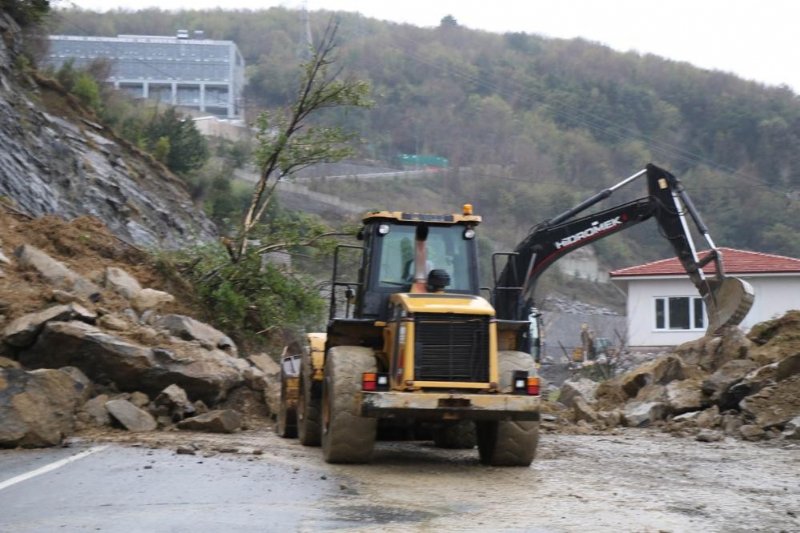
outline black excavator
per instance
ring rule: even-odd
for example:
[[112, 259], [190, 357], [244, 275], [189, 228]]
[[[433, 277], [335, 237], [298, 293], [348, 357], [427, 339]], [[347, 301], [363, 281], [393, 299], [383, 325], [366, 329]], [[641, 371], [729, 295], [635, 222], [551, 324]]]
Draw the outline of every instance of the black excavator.
[[[682, 265], [704, 301], [708, 320], [707, 334], [717, 334], [729, 326], [736, 326], [743, 320], [754, 302], [754, 292], [750, 284], [738, 278], [726, 276], [722, 257], [692, 201], [684, 189], [679, 179], [669, 172], [649, 163], [645, 169], [596, 194], [570, 209], [533, 227], [527, 237], [511, 253], [499, 254], [509, 257], [505, 267], [496, 278], [493, 303], [499, 319], [521, 320], [529, 316], [535, 309], [534, 294], [537, 280], [548, 267], [563, 256], [583, 246], [652, 218], [657, 221], [662, 236], [669, 241]], [[579, 218], [574, 217], [611, 196], [614, 192], [642, 177], [647, 176], [648, 196]], [[687, 218], [691, 219], [707, 243], [709, 248], [703, 257], [699, 257], [687, 223]], [[702, 269], [711, 262], [714, 266], [714, 274], [709, 276]]]

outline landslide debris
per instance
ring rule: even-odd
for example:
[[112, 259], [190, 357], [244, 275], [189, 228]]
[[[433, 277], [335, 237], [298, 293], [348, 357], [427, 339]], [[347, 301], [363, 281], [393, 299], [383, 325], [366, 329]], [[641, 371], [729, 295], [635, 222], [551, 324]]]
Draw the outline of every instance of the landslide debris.
[[[114, 428], [147, 433], [156, 428], [229, 433], [267, 423], [277, 403], [277, 364], [268, 354], [243, 354], [229, 337], [191, 314], [196, 308], [187, 289], [165, 279], [140, 250], [116, 238], [99, 220], [84, 216], [68, 222], [58, 217], [31, 218], [0, 205], [0, 446], [53, 446], [71, 434]], [[651, 426], [708, 443], [729, 436], [747, 440], [800, 439], [800, 311], [791, 311], [782, 317], [756, 325], [747, 335], [733, 328], [721, 336], [699, 338], [602, 383], [578, 378], [561, 386], [559, 401], [543, 402], [544, 429], [568, 432], [617, 431], [625, 427]]]
[[32, 218], [0, 205], [0, 447], [34, 447], [58, 445], [69, 434], [99, 428], [123, 428], [131, 432], [148, 432], [157, 429], [182, 429], [212, 432], [231, 432], [269, 422], [269, 404], [275, 405], [277, 364], [266, 354], [241, 355], [233, 339], [192, 315], [193, 303], [190, 292], [178, 282], [165, 280], [143, 252], [116, 238], [100, 221], [85, 216], [69, 222], [57, 217]]
[[659, 427], [678, 436], [693, 436], [699, 441], [714, 442], [726, 436], [753, 441], [775, 439], [800, 440], [800, 311], [790, 311], [782, 317], [758, 324], [746, 335], [737, 328], [730, 328], [718, 336], [706, 336], [679, 346], [673, 350], [620, 375], [600, 383], [584, 378], [569, 380], [560, 387], [558, 401], [549, 406], [553, 420], [562, 422], [561, 430], [574, 431], [576, 427], [583, 431], [604, 430], [620, 427]]

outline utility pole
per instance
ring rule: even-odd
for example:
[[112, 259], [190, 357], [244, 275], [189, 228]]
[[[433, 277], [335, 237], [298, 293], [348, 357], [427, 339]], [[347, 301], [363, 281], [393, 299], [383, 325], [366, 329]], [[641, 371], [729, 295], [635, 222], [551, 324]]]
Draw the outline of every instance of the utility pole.
[[303, 0], [302, 5], [302, 17], [305, 36], [301, 36], [300, 57], [304, 60], [308, 60], [311, 56], [311, 51], [313, 48], [313, 42], [310, 24], [310, 19], [307, 4], [307, 0]]

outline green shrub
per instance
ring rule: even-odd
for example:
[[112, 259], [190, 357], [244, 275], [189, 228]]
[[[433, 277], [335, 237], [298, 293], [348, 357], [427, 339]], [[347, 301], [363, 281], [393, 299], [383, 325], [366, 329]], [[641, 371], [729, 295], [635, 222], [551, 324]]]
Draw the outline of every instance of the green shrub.
[[82, 103], [96, 112], [100, 112], [101, 106], [100, 90], [97, 83], [92, 76], [85, 72], [78, 72], [75, 77], [71, 91]]
[[50, 4], [49, 0], [0, 0], [0, 10], [9, 14], [22, 27], [33, 25], [41, 22], [43, 18], [50, 10]]
[[269, 264], [263, 265], [259, 254], [249, 253], [237, 263], [232, 263], [226, 249], [216, 243], [182, 252], [176, 259], [181, 265], [192, 265], [182, 270], [196, 292], [213, 324], [230, 335], [239, 343], [282, 343], [286, 331], [302, 331], [320, 328], [325, 304], [315, 288], [313, 280], [305, 275], [294, 273]]

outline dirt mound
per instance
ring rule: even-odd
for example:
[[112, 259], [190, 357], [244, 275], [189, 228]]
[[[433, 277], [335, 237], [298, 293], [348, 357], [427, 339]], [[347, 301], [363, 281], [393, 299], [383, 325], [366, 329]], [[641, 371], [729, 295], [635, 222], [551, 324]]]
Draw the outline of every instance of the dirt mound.
[[[146, 252], [114, 236], [100, 220], [92, 217], [81, 217], [68, 221], [56, 216], [33, 218], [18, 212], [0, 200], [0, 245], [6, 254], [10, 254], [24, 244], [30, 244], [62, 262], [71, 269], [90, 279], [98, 278], [107, 267], [122, 268], [146, 286], [172, 293], [176, 298], [173, 310], [178, 313], [197, 314], [196, 310], [203, 308], [195, 303], [193, 296], [187, 287], [176, 280], [167, 278], [150, 259]], [[11, 320], [23, 314], [40, 309], [53, 299], [51, 287], [37, 277], [36, 273], [3, 267], [0, 263], [0, 314]], [[111, 296], [101, 304], [112, 311], [122, 310], [129, 304], [121, 299]]]
[[599, 430], [620, 426], [633, 427], [656, 426], [681, 436], [695, 436], [698, 440], [715, 441], [727, 436], [751, 440], [774, 439], [796, 439], [800, 414], [800, 311], [791, 311], [782, 317], [755, 326], [746, 337], [738, 330], [730, 330], [721, 336], [708, 336], [676, 347], [673, 351], [592, 387], [581, 381], [567, 381], [560, 391], [566, 409], [561, 415], [566, 421]]

